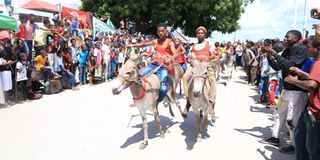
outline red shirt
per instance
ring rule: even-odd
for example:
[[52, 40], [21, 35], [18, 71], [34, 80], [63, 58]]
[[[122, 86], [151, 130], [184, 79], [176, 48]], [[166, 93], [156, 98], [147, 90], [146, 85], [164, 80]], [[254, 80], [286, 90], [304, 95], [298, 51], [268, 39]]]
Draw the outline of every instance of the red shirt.
[[177, 54], [181, 55], [177, 58], [176, 58], [175, 62], [181, 64], [182, 63], [186, 63], [186, 59], [185, 54], [181, 53], [182, 51], [181, 47], [179, 45], [179, 48], [177, 50]]
[[317, 59], [312, 66], [309, 77], [308, 79], [316, 81], [318, 84], [318, 88], [315, 90], [310, 92], [309, 97], [309, 105], [308, 107], [309, 109], [313, 114], [316, 118], [320, 119], [320, 59]]
[[20, 30], [16, 35], [16, 37], [18, 37], [24, 40], [26, 39], [26, 29], [24, 24], [22, 22], [19, 26], [19, 30]]
[[206, 44], [204, 48], [200, 50], [196, 50], [194, 45], [192, 48], [192, 52], [195, 54], [196, 58], [200, 61], [207, 60], [210, 58], [210, 47], [209, 42], [206, 42]]
[[[62, 34], [64, 30], [64, 28], [60, 26], [57, 26], [56, 31], [57, 33]], [[61, 37], [56, 34], [54, 34], [55, 43], [58, 44], [59, 44], [60, 38]]]
[[218, 56], [220, 55], [220, 49], [221, 48], [217, 47], [215, 49], [215, 55]]
[[156, 51], [155, 58], [152, 60], [155, 62], [161, 63], [160, 64], [164, 62], [166, 57], [169, 56], [173, 55], [172, 54], [170, 43], [173, 42], [169, 39], [165, 39], [167, 40], [163, 43], [166, 43], [166, 47], [164, 48], [163, 49], [158, 39], [156, 46]]

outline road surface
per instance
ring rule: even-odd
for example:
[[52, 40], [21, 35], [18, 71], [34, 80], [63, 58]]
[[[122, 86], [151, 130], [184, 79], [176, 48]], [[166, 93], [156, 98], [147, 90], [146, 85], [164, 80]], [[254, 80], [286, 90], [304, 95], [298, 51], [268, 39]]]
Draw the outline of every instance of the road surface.
[[[208, 138], [203, 139], [200, 143], [196, 143], [195, 122], [195, 115], [191, 111], [185, 121], [179, 114], [177, 108], [173, 107], [176, 117], [171, 117], [168, 109], [161, 104], [159, 108], [161, 125], [166, 129], [165, 138], [161, 139], [153, 121], [153, 116], [148, 115], [149, 133], [149, 144], [145, 150], [139, 150], [139, 146], [143, 136], [141, 120], [137, 108], [128, 107], [132, 100], [129, 89], [117, 96], [111, 95], [112, 81], [93, 86], [81, 86], [79, 91], [68, 90], [55, 95], [45, 95], [41, 100], [29, 101], [6, 108], [0, 108], [0, 160], [145, 160], [154, 159], [169, 160], [173, 159], [194, 160], [210, 159], [215, 160], [293, 160], [295, 155], [285, 155], [279, 152], [276, 147], [259, 143], [260, 139], [271, 136], [272, 116], [272, 109], [266, 109], [261, 105], [254, 104], [254, 98], [258, 98], [255, 87], [247, 85], [243, 79], [244, 73], [239, 70], [234, 73], [234, 78], [228, 82], [228, 86], [218, 85], [218, 91], [216, 109], [217, 120], [215, 124], [208, 127]], [[186, 101], [181, 97], [179, 100], [184, 108]]]

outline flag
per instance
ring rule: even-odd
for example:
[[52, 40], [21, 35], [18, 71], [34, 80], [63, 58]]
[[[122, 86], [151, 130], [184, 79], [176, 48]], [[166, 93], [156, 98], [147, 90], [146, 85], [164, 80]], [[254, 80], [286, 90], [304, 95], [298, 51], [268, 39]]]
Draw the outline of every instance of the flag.
[[108, 27], [114, 30], [116, 30], [116, 28], [110, 19], [111, 18], [109, 18], [106, 23]]
[[103, 33], [103, 34], [107, 32], [109, 32], [114, 33], [116, 30], [109, 27], [107, 24], [93, 16], [92, 16], [93, 32], [93, 38], [95, 38], [98, 33]]

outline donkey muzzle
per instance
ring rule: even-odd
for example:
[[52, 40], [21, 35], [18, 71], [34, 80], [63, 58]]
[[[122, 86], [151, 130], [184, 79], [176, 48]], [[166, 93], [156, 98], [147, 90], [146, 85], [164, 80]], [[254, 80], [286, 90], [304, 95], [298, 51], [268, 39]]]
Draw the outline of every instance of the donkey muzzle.
[[113, 88], [112, 89], [112, 93], [115, 95], [117, 95], [121, 93], [121, 90], [117, 87]]
[[193, 92], [194, 96], [195, 97], [199, 97], [201, 95], [201, 91], [195, 91]]

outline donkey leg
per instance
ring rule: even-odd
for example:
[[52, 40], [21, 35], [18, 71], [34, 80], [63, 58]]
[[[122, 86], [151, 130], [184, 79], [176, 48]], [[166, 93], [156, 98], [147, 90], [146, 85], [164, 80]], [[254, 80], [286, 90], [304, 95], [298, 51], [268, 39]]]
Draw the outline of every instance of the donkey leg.
[[202, 120], [204, 124], [204, 129], [207, 129], [208, 127], [208, 111], [205, 111], [203, 114], [203, 119]]
[[196, 131], [197, 135], [197, 141], [199, 144], [202, 140], [201, 127], [201, 119], [202, 117], [200, 112], [198, 111], [196, 111], [196, 123], [197, 133]]
[[191, 106], [189, 99], [187, 97], [187, 103], [185, 108], [183, 112], [182, 111], [182, 116], [183, 118], [187, 118], [187, 113], [188, 113]]
[[182, 111], [180, 102], [179, 102], [177, 99], [175, 103], [179, 110], [181, 115], [183, 116], [184, 114], [184, 112]]
[[160, 132], [160, 137], [162, 138], [166, 137], [164, 135], [164, 133], [163, 129], [160, 123], [159, 113], [157, 109], [156, 110], [156, 106], [153, 111], [153, 113], [156, 125], [158, 128]]
[[172, 117], [174, 117], [175, 116], [172, 109], [170, 100], [168, 103], [169, 109], [169, 111]]
[[180, 79], [179, 84], [180, 90], [179, 91], [180, 96], [182, 93], [182, 84]]
[[[143, 125], [144, 135], [144, 139], [142, 143], [141, 142], [140, 147], [139, 149], [141, 150], [145, 149], [148, 144], [148, 127], [146, 115], [145, 111], [143, 112], [144, 111], [140, 111], [140, 112], [142, 119]], [[141, 113], [142, 112], [144, 113]]]

